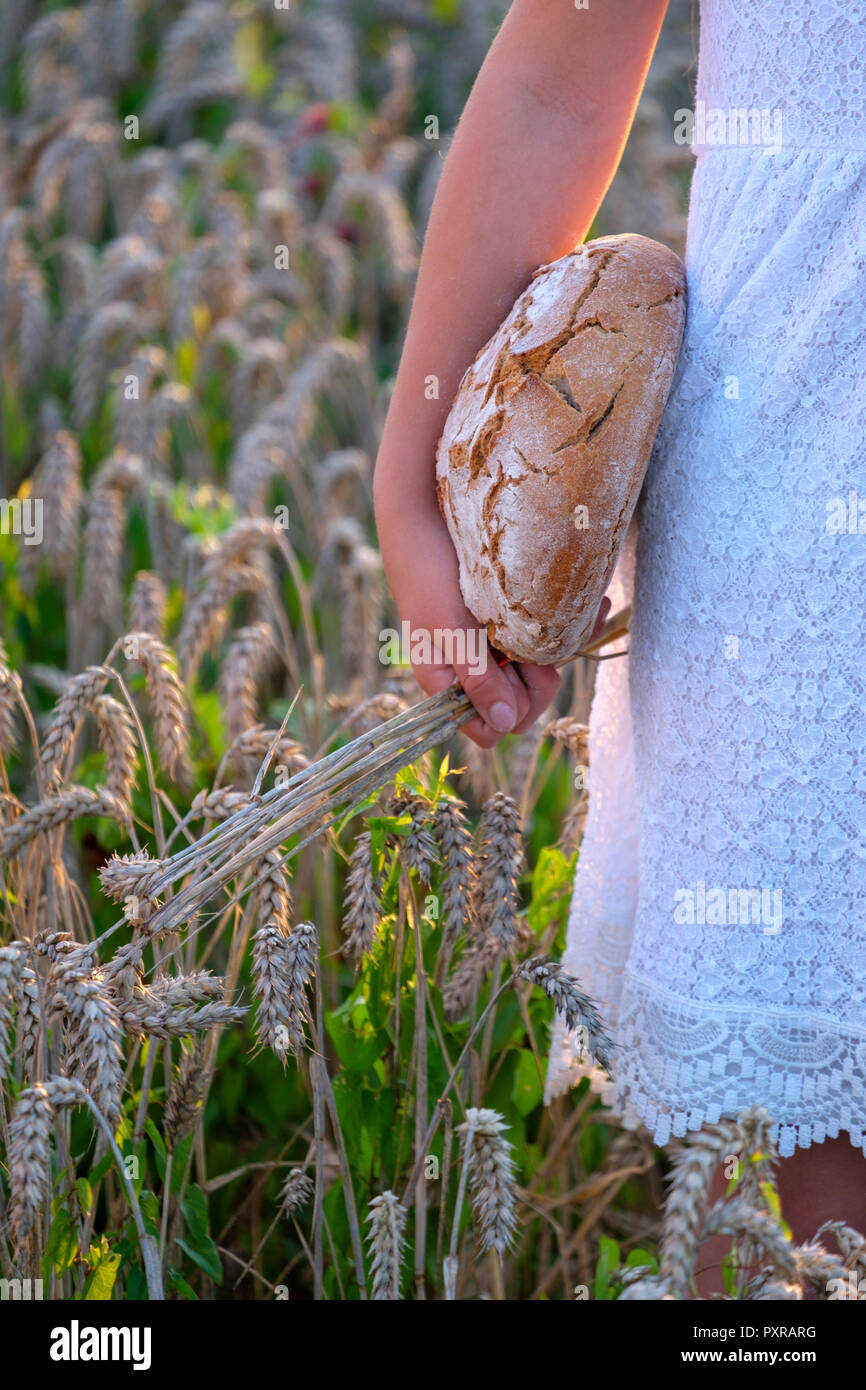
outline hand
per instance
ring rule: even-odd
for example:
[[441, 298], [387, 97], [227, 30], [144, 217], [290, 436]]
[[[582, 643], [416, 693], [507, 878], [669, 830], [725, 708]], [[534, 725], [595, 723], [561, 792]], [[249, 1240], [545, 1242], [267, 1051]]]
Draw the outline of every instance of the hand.
[[[442, 653], [431, 652], [431, 661], [412, 661], [412, 670], [426, 694], [435, 694], [458, 678], [480, 716], [463, 726], [463, 730], [479, 747], [491, 748], [508, 732], [522, 733], [551, 705], [561, 682], [556, 669], [526, 662], [498, 664], [505, 659], [488, 644], [487, 637], [464, 604], [459, 587], [457, 557], [446, 526], [437, 509], [426, 507], [411, 509], [384, 488], [377, 489], [376, 512], [383, 561], [402, 622], [409, 622], [411, 633], [430, 633], [431, 641], [436, 631], [449, 634], [468, 659], [447, 661]], [[605, 600], [596, 628], [603, 622], [610, 601]]]

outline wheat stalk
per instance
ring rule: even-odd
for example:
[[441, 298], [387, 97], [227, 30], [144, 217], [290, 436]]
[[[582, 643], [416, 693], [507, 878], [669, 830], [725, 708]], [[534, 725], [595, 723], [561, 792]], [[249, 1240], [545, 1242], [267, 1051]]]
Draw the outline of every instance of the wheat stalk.
[[479, 854], [477, 914], [480, 927], [506, 949], [512, 946], [517, 934], [517, 877], [523, 854], [519, 811], [512, 799], [499, 791], [486, 802], [482, 810], [479, 831], [481, 845]]
[[344, 901], [343, 924], [347, 937], [343, 947], [343, 953], [353, 958], [356, 963], [365, 955], [371, 953], [377, 937], [379, 919], [381, 908], [378, 895], [378, 882], [373, 870], [371, 839], [371, 832], [365, 831], [358, 835], [350, 857], [349, 871], [347, 875]]
[[22, 687], [20, 678], [9, 666], [7, 652], [0, 639], [0, 757], [13, 751], [17, 743], [15, 712], [22, 695]]
[[158, 993], [139, 986], [130, 997], [117, 999], [116, 1008], [123, 1031], [133, 1037], [152, 1036], [164, 1039], [184, 1037], [243, 1020], [248, 1012], [245, 1006], [232, 1005], [219, 1001], [205, 1003], [199, 1008], [192, 1006], [178, 1006], [159, 997]]
[[416, 871], [423, 884], [429, 886], [432, 871], [438, 860], [437, 844], [428, 826], [430, 815], [430, 805], [424, 798], [402, 787], [390, 800], [387, 808], [389, 814], [401, 818], [408, 815], [410, 822], [407, 834], [394, 836], [400, 855], [408, 870]]
[[168, 776], [176, 780], [185, 780], [188, 775], [189, 741], [187, 703], [177, 671], [174, 655], [166, 644], [151, 633], [138, 631], [126, 635], [122, 644], [129, 657], [143, 669], [154, 722], [154, 736], [160, 762]]
[[0, 1082], [4, 1079], [7, 1073], [9, 1057], [9, 1046], [12, 1022], [12, 1012], [18, 993], [19, 983], [24, 963], [23, 955], [18, 945], [0, 947]]
[[442, 936], [437, 961], [437, 977], [441, 980], [447, 972], [454, 948], [464, 930], [473, 921], [474, 901], [476, 886], [470, 833], [465, 820], [463, 803], [455, 800], [442, 800], [437, 803], [433, 818], [433, 833], [439, 843], [442, 860], [442, 898], [440, 922]]
[[405, 1227], [407, 1212], [393, 1192], [389, 1190], [371, 1200], [367, 1220], [370, 1226], [368, 1237], [373, 1282], [371, 1295], [372, 1301], [394, 1301], [400, 1299], [400, 1281]]
[[62, 781], [61, 767], [87, 711], [91, 708], [95, 699], [102, 694], [109, 680], [110, 672], [104, 666], [90, 666], [69, 680], [62, 695], [55, 708], [53, 720], [43, 740], [39, 763], [39, 770], [42, 782], [48, 790], [58, 791]]
[[289, 1045], [289, 1019], [292, 1006], [285, 958], [286, 939], [276, 924], [269, 923], [257, 930], [253, 937], [253, 954], [252, 965], [254, 996], [258, 1002], [257, 1013], [257, 1030], [260, 1046], [269, 1046], [284, 1062]]
[[222, 703], [226, 731], [229, 741], [233, 741], [256, 724], [258, 712], [257, 701], [257, 683], [272, 648], [271, 628], [265, 623], [258, 623], [238, 630], [234, 637], [222, 665], [218, 685]]
[[50, 1142], [53, 1108], [45, 1086], [37, 1084], [22, 1093], [17, 1103], [9, 1128], [8, 1164], [11, 1194], [10, 1207], [11, 1225], [19, 1250], [33, 1231], [48, 1191], [50, 1155]]
[[21, 971], [18, 990], [16, 1052], [25, 1078], [29, 1078], [33, 1069], [43, 1023], [42, 1008], [38, 977], [30, 967], [24, 967]]
[[69, 1047], [81, 1070], [83, 1084], [112, 1128], [116, 1129], [119, 1120], [123, 1077], [121, 1044], [122, 1032], [118, 1008], [100, 978], [66, 977], [62, 997], [69, 1020]]
[[723, 1155], [740, 1150], [741, 1137], [735, 1124], [727, 1122], [719, 1126], [707, 1127], [694, 1135], [691, 1142], [674, 1160], [671, 1184], [665, 1206], [665, 1225], [659, 1260], [659, 1275], [664, 1279], [674, 1297], [680, 1299], [688, 1297], [706, 1209], [712, 1176]]
[[613, 1044], [604, 1029], [598, 1010], [592, 1001], [580, 988], [579, 981], [549, 957], [537, 956], [518, 965], [518, 975], [543, 989], [553, 1002], [555, 1011], [562, 1016], [569, 1030], [580, 1029], [585, 1048], [608, 1072], [612, 1065]]
[[73, 820], [86, 816], [105, 816], [124, 824], [128, 818], [128, 806], [106, 789], [93, 790], [80, 786], [73, 786], [56, 796], [46, 798], [31, 807], [15, 821], [0, 829], [0, 861], [16, 855], [38, 835], [57, 828]]
[[296, 1168], [290, 1171], [281, 1189], [279, 1201], [281, 1213], [290, 1218], [302, 1207], [308, 1204], [313, 1195], [314, 1185], [309, 1176], [301, 1169]]
[[163, 1125], [167, 1148], [171, 1151], [175, 1150], [178, 1144], [195, 1126], [198, 1117], [204, 1082], [204, 1052], [201, 1038], [197, 1038], [194, 1046], [183, 1053], [178, 1073], [169, 1093], [166, 1103]]
[[504, 1136], [506, 1125], [502, 1116], [495, 1110], [471, 1107], [466, 1110], [466, 1121], [458, 1127], [462, 1142], [465, 1164], [468, 1175], [478, 1242], [483, 1251], [496, 1250], [502, 1257], [513, 1242], [516, 1231], [516, 1197], [514, 1187], [514, 1165], [511, 1156], [511, 1146]]
[[108, 791], [121, 802], [129, 805], [135, 781], [138, 745], [134, 723], [127, 707], [109, 695], [98, 695], [93, 702], [93, 711], [97, 721], [99, 744], [106, 756], [105, 784]]
[[284, 967], [287, 990], [288, 1008], [286, 1024], [288, 1031], [288, 1046], [297, 1057], [306, 1045], [305, 1026], [311, 1019], [307, 992], [316, 974], [319, 947], [318, 936], [315, 926], [309, 922], [303, 922], [294, 927], [284, 947]]
[[146, 632], [162, 640], [164, 634], [167, 597], [165, 586], [162, 580], [157, 574], [146, 571], [139, 571], [134, 578], [129, 600], [129, 630], [133, 632]]

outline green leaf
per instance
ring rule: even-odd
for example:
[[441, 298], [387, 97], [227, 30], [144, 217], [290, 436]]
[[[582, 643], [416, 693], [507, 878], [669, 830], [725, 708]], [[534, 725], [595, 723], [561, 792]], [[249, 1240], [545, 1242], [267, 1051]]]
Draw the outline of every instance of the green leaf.
[[594, 1284], [594, 1297], [599, 1300], [609, 1300], [613, 1297], [610, 1288], [610, 1277], [613, 1271], [619, 1266], [621, 1260], [619, 1244], [614, 1240], [603, 1235], [600, 1238], [600, 1254], [596, 1269]]
[[625, 1265], [630, 1268], [635, 1267], [647, 1268], [648, 1272], [654, 1275], [658, 1273], [658, 1262], [655, 1256], [651, 1253], [642, 1249], [634, 1249], [629, 1254], [625, 1261]]
[[375, 816], [366, 818], [365, 823], [371, 837], [371, 851], [374, 867], [384, 852], [386, 839], [389, 836], [405, 837], [411, 829], [411, 818], [407, 815], [402, 817], [392, 816]]
[[575, 854], [568, 858], [557, 847], [545, 846], [540, 851], [532, 874], [531, 899], [527, 915], [530, 925], [537, 936], [542, 936], [551, 922], [564, 913], [571, 887], [576, 859]]
[[88, 1278], [85, 1285], [83, 1297], [85, 1301], [110, 1301], [121, 1260], [121, 1255], [107, 1252], [103, 1256]]
[[356, 1136], [360, 1131], [363, 1124], [363, 1110], [360, 1090], [355, 1077], [350, 1078], [339, 1072], [334, 1078], [332, 1083], [341, 1127], [345, 1134]]
[[167, 1284], [169, 1290], [178, 1293], [181, 1298], [190, 1301], [198, 1301], [198, 1296], [180, 1272], [173, 1269], [168, 1273]]
[[145, 1224], [151, 1234], [158, 1235], [160, 1228], [160, 1207], [159, 1202], [155, 1194], [147, 1190], [143, 1190], [139, 1197], [139, 1202]]
[[197, 347], [193, 339], [184, 339], [178, 345], [176, 352], [176, 371], [178, 380], [185, 386], [191, 386], [194, 378], [197, 358]]
[[350, 999], [339, 1009], [326, 1014], [326, 1027], [336, 1049], [341, 1062], [353, 1072], [367, 1072], [385, 1045], [385, 1037], [367, 1021], [358, 1032], [345, 1019], [345, 1014], [357, 1005], [357, 1001]]
[[222, 749], [225, 745], [222, 702], [215, 691], [194, 691], [191, 698], [192, 709], [196, 723], [203, 732], [212, 749]]
[[80, 1206], [85, 1215], [89, 1214], [92, 1208], [93, 1200], [93, 1194], [91, 1186], [88, 1180], [83, 1177], [76, 1179], [76, 1189]]
[[722, 1264], [723, 1290], [726, 1294], [733, 1297], [736, 1293], [738, 1262], [735, 1246], [723, 1259]]
[[223, 1271], [217, 1248], [209, 1236], [198, 1250], [183, 1239], [178, 1238], [176, 1243], [189, 1257], [200, 1268], [218, 1285], [222, 1284], [223, 1276]]
[[197, 1184], [191, 1184], [187, 1190], [187, 1194], [182, 1204], [182, 1210], [187, 1229], [197, 1242], [207, 1238], [208, 1232], [208, 1208], [206, 1196]]
[[512, 1089], [512, 1099], [519, 1113], [524, 1116], [529, 1115], [541, 1101], [543, 1092], [543, 1085], [536, 1058], [530, 1049], [522, 1049], [517, 1056]]
[[235, 34], [234, 49], [235, 64], [242, 80], [247, 96], [254, 98], [264, 95], [272, 86], [277, 70], [263, 58], [263, 26], [256, 20], [249, 20], [239, 26]]
[[65, 1207], [61, 1207], [52, 1221], [42, 1263], [43, 1278], [47, 1280], [52, 1268], [58, 1276], [62, 1275], [72, 1264], [78, 1252], [77, 1232], [69, 1210]]
[[157, 1167], [160, 1177], [164, 1182], [167, 1160], [167, 1150], [163, 1139], [153, 1120], [148, 1117], [145, 1122], [145, 1130], [154, 1147]]
[[194, 1133], [189, 1133], [177, 1146], [174, 1152], [171, 1183], [172, 1195], [177, 1196], [182, 1188], [185, 1174], [187, 1170], [187, 1162], [195, 1137]]
[[146, 1301], [148, 1297], [148, 1291], [146, 1277], [143, 1271], [137, 1268], [130, 1271], [125, 1284], [125, 1297], [127, 1301]]
[[516, 1038], [523, 1036], [524, 1026], [519, 1001], [514, 991], [508, 991], [501, 998], [496, 1008], [495, 1019], [492, 1037], [492, 1047], [497, 1052], [503, 1049]]

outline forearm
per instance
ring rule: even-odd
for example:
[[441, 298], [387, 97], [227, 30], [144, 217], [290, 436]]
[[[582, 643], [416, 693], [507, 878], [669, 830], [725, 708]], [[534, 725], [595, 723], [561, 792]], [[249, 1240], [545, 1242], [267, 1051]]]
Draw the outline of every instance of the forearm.
[[473, 357], [501, 321], [537, 266], [556, 259], [583, 241], [616, 169], [653, 50], [667, 0], [609, 0], [578, 12], [565, 0], [516, 0], [483, 66], [452, 143], [430, 217], [406, 339], [376, 468], [377, 513], [381, 523], [391, 508], [435, 511], [433, 453], [460, 378]]

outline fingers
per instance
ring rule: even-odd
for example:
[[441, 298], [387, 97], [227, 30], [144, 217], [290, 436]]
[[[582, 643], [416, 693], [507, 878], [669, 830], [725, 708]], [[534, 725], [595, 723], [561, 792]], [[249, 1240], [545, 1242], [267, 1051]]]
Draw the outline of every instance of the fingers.
[[455, 669], [463, 687], [490, 731], [495, 735], [494, 742], [514, 729], [525, 717], [529, 709], [529, 697], [525, 686], [510, 664], [499, 666], [484, 636], [484, 647], [479, 661], [472, 666], [455, 663]]
[[[417, 681], [428, 696], [444, 690], [455, 678], [459, 679], [479, 715], [461, 728], [481, 748], [492, 748], [509, 732], [524, 732], [552, 702], [560, 682], [556, 671], [525, 662], [517, 668], [488, 644], [487, 636], [466, 607], [459, 587], [456, 555], [446, 528], [438, 514], [423, 526], [408, 529], [398, 523], [384, 529], [390, 538], [389, 576], [399, 610], [409, 625], [412, 640], [410, 658]], [[414, 638], [425, 639], [417, 644], [425, 653], [419, 657]], [[437, 575], [435, 588], [424, 576]]]
[[[441, 660], [428, 662], [413, 662], [412, 667], [415, 677], [425, 694], [432, 695], [445, 689], [459, 678], [458, 672], [450, 665]], [[461, 726], [461, 731], [481, 748], [493, 748], [505, 734], [498, 731], [481, 716]], [[467, 672], [465, 678], [471, 686], [475, 681]], [[472, 698], [472, 692], [468, 689], [466, 693]]]
[[430, 663], [412, 663], [413, 674], [422, 690], [427, 696], [432, 695], [448, 688], [456, 678], [453, 668], [445, 663], [434, 664]]
[[514, 733], [523, 733], [548, 709], [555, 699], [561, 682], [560, 677], [555, 668], [525, 662], [518, 664], [517, 670], [527, 692], [529, 701], [528, 709], [522, 720], [515, 726]]
[[467, 643], [463, 643], [464, 651], [456, 642], [451, 664], [435, 654], [432, 660], [423, 663], [413, 663], [414, 674], [425, 693], [433, 694], [447, 687], [454, 679], [458, 679], [478, 712], [480, 718], [463, 725], [464, 732], [481, 747], [491, 748], [506, 734], [523, 724], [530, 712], [531, 702], [530, 691], [513, 666], [490, 648], [484, 632], [476, 629], [477, 642], [473, 646], [474, 657], [471, 661], [466, 658]]
[[[555, 668], [531, 663], [523, 662], [517, 664], [517, 669], [527, 689], [530, 699], [529, 711], [520, 723], [515, 726], [513, 733], [524, 733], [540, 715], [552, 705], [561, 683], [560, 676]], [[609, 598], [605, 597], [602, 601], [589, 641], [594, 640], [604, 626], [612, 606]]]

